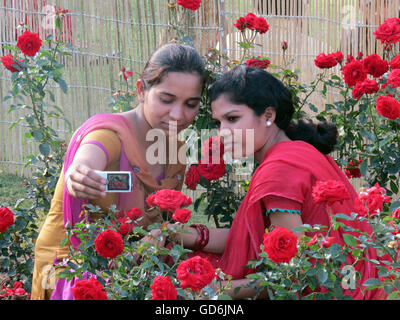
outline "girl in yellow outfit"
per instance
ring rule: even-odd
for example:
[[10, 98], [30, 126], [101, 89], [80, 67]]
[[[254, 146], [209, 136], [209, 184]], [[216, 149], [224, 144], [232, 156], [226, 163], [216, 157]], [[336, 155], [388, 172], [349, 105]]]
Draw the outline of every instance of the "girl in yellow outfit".
[[[178, 152], [182, 155], [182, 143], [174, 144], [178, 150], [169, 150], [169, 146], [159, 149], [157, 159], [165, 158], [169, 159], [166, 164], [155, 162], [150, 152], [146, 152], [154, 142], [145, 138], [151, 129], [157, 129], [167, 137], [166, 142], [176, 139], [176, 134], [190, 125], [198, 113], [203, 85], [205, 78], [205, 68], [202, 58], [193, 47], [177, 44], [167, 44], [155, 51], [147, 63], [140, 78], [136, 83], [139, 101], [138, 108], [119, 114], [103, 114], [92, 117], [77, 130], [71, 140], [50, 209], [35, 245], [35, 262], [31, 298], [36, 300], [50, 299], [55, 285], [54, 269], [53, 265], [68, 256], [68, 246], [61, 247], [62, 240], [66, 237], [65, 230], [66, 223], [73, 224], [76, 220], [76, 204], [88, 202], [99, 206], [105, 213], [112, 204], [116, 204], [118, 210], [127, 210], [133, 207], [139, 208], [144, 214], [139, 223], [145, 227], [159, 219], [158, 212], [146, 212], [145, 200], [148, 195], [158, 189], [168, 188], [180, 190], [182, 186], [186, 163], [179, 162]], [[128, 170], [133, 174], [133, 191], [125, 194], [105, 193], [105, 180], [94, 170], [109, 171]], [[168, 152], [177, 152], [173, 156]], [[69, 241], [74, 245], [72, 237]]]

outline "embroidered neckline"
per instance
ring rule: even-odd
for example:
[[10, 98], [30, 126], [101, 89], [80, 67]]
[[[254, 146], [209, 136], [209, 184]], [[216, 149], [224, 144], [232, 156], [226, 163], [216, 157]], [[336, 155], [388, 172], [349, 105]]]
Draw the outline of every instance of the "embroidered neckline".
[[266, 211], [266, 215], [268, 216], [271, 212], [287, 212], [301, 215], [301, 211], [299, 210], [293, 210], [277, 208], [271, 208]]

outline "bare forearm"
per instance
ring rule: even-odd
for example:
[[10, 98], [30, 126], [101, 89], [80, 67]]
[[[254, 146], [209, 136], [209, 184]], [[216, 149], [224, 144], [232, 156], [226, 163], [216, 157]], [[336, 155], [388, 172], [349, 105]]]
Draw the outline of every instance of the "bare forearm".
[[[203, 251], [212, 253], [221, 254], [224, 252], [226, 240], [230, 229], [209, 229], [209, 240], [207, 244], [203, 249]], [[184, 229], [187, 233], [178, 232], [175, 239], [178, 244], [183, 242], [183, 246], [189, 249], [194, 249], [198, 235], [197, 230], [192, 227], [184, 227]]]

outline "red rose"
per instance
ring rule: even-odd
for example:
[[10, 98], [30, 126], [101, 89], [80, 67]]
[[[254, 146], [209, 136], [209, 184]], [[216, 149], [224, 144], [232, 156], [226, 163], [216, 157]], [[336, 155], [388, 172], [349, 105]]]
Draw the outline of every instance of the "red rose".
[[94, 242], [95, 246], [95, 250], [101, 255], [106, 258], [114, 258], [123, 252], [124, 249], [123, 240], [120, 234], [113, 230], [110, 229], [103, 231], [96, 237]]
[[17, 45], [24, 54], [30, 56], [34, 56], [39, 50], [42, 44], [42, 41], [37, 33], [33, 33], [29, 31], [25, 31], [21, 36], [19, 36], [17, 41]]
[[334, 202], [338, 201], [342, 202], [343, 200], [350, 199], [349, 194], [343, 182], [334, 180], [330, 180], [326, 181], [317, 181], [315, 185], [313, 186], [312, 191], [312, 195], [315, 202], [318, 203], [324, 202], [331, 206]]
[[382, 59], [378, 54], [371, 54], [362, 60], [362, 62], [368, 74], [369, 74], [377, 78], [381, 76], [386, 73], [389, 69], [389, 65], [387, 61]]
[[254, 28], [253, 23], [254, 25], [254, 21], [257, 17], [256, 15], [252, 13], [248, 13], [245, 17], [246, 24], [246, 28], [249, 28], [247, 29], [253, 30]]
[[218, 136], [213, 136], [206, 140], [203, 144], [201, 149], [202, 155], [205, 159], [210, 157], [215, 158], [220, 158], [223, 156], [224, 152], [224, 145], [221, 140]]
[[140, 209], [136, 208], [132, 208], [130, 209], [126, 212], [126, 216], [131, 220], [134, 221], [142, 216], [142, 213]]
[[382, 211], [383, 203], [387, 201], [385, 193], [386, 191], [384, 188], [380, 187], [378, 183], [373, 187], [369, 188], [365, 191], [359, 192], [358, 197], [354, 201], [354, 209], [359, 215], [364, 216], [370, 216], [371, 218], [376, 216], [378, 212]]
[[338, 64], [338, 62], [335, 57], [335, 55], [331, 54], [326, 55], [325, 53], [321, 53], [316, 57], [314, 61], [316, 66], [319, 68], [324, 69], [326, 69], [334, 67]]
[[326, 238], [321, 234], [315, 234], [311, 240], [307, 242], [306, 246], [315, 245], [313, 244], [319, 243], [325, 248], [329, 248], [332, 244], [334, 241], [335, 237], [326, 237]]
[[354, 56], [352, 55], [347, 55], [346, 60], [346, 64], [348, 64], [355, 60]]
[[262, 34], [266, 33], [269, 29], [269, 26], [265, 18], [263, 17], [258, 17], [254, 18], [252, 25], [253, 26], [255, 31], [261, 34]]
[[23, 63], [24, 62], [18, 59], [14, 59], [14, 57], [10, 54], [8, 54], [0, 58], [2, 61], [3, 66], [8, 70], [13, 73], [15, 72], [19, 72], [22, 68], [22, 66], [19, 62]]
[[282, 41], [281, 44], [281, 48], [284, 52], [285, 51], [288, 49], [288, 43], [286, 41]]
[[120, 225], [118, 230], [121, 235], [125, 237], [126, 236], [131, 233], [135, 225], [134, 224], [134, 223], [129, 222], [129, 221], [128, 217], [122, 217], [117, 219]]
[[177, 292], [171, 280], [168, 276], [156, 276], [153, 280], [153, 281], [152, 285], [150, 285], [152, 296], [152, 300], [177, 300]]
[[188, 189], [192, 190], [196, 190], [197, 183], [200, 181], [200, 176], [198, 172], [197, 167], [196, 165], [191, 165], [188, 170], [186, 174], [185, 180], [184, 182]]
[[400, 219], [400, 208], [399, 208], [395, 210], [394, 210], [390, 216], [396, 219]]
[[285, 262], [288, 263], [296, 255], [298, 251], [297, 246], [297, 238], [295, 234], [291, 231], [283, 227], [276, 226], [271, 232], [264, 234], [263, 244], [264, 246], [263, 250], [267, 253], [269, 259], [277, 263]]
[[184, 208], [180, 208], [176, 210], [172, 216], [172, 219], [183, 224], [188, 222], [190, 218], [192, 212], [189, 210]]
[[358, 100], [365, 94], [371, 94], [375, 93], [379, 91], [379, 87], [378, 83], [374, 80], [367, 79], [362, 82], [357, 82], [352, 91], [353, 98]]
[[397, 100], [392, 97], [388, 96], [379, 96], [377, 99], [376, 106], [377, 112], [381, 115], [385, 117], [390, 119], [395, 120], [400, 117], [400, 104]]
[[355, 60], [345, 65], [343, 68], [342, 74], [344, 75], [344, 80], [347, 84], [349, 87], [353, 87], [357, 82], [363, 82], [366, 78], [367, 80], [367, 72], [362, 62], [358, 60]]
[[399, 41], [400, 41], [400, 19], [398, 18], [390, 18], [386, 20], [385, 21], [385, 22], [377, 28], [377, 30], [373, 33], [377, 39], [381, 41], [381, 43], [385, 43], [386, 46], [393, 44]]
[[344, 170], [346, 175], [349, 179], [352, 178], [360, 178], [362, 175], [360, 169], [358, 168], [359, 164], [364, 160], [359, 160], [356, 162], [350, 161], [348, 165]]
[[264, 69], [268, 68], [270, 64], [270, 61], [266, 59], [260, 59], [260, 57], [256, 58], [246, 60], [246, 66], [257, 68]]
[[104, 288], [98, 280], [92, 277], [88, 280], [77, 280], [75, 286], [71, 289], [75, 300], [108, 300], [107, 294], [104, 290]]
[[211, 264], [208, 260], [203, 258], [199, 256], [196, 256], [183, 261], [179, 264], [176, 270], [177, 278], [181, 280], [181, 288], [185, 289], [189, 288], [196, 292], [200, 290], [206, 286], [211, 283], [215, 276], [215, 271]]
[[400, 69], [400, 55], [398, 55], [394, 57], [390, 62], [390, 66], [392, 70], [395, 69]]
[[14, 215], [12, 211], [6, 207], [1, 207], [0, 210], [0, 232], [5, 232], [10, 226], [14, 224]]
[[400, 87], [400, 69], [396, 69], [392, 70], [388, 77], [387, 82], [388, 85], [389, 83], [391, 87], [394, 88]]
[[199, 8], [201, 4], [201, 0], [177, 0], [177, 4], [185, 8], [190, 10], [195, 11]]
[[342, 52], [341, 51], [337, 51], [339, 52], [333, 53], [332, 54], [337, 62], [340, 63], [342, 63], [343, 59], [344, 61], [344, 56]]
[[161, 210], [166, 211], [174, 211], [182, 206], [187, 206], [189, 202], [188, 197], [181, 193], [180, 191], [168, 189], [163, 189], [158, 191], [154, 194], [149, 196], [145, 201], [151, 206], [158, 206]]
[[[214, 161], [199, 160], [199, 163], [197, 167], [199, 174], [209, 181], [211, 181], [216, 180], [225, 175], [226, 171], [225, 163], [223, 159], [219, 159], [218, 163], [214, 163]], [[205, 163], [208, 162], [210, 163]]]
[[328, 237], [324, 238], [321, 242], [322, 246], [325, 248], [329, 248], [333, 243], [335, 239], [335, 237]]
[[239, 17], [234, 25], [238, 30], [243, 31], [246, 29], [246, 21], [245, 17], [240, 17], [240, 19]]

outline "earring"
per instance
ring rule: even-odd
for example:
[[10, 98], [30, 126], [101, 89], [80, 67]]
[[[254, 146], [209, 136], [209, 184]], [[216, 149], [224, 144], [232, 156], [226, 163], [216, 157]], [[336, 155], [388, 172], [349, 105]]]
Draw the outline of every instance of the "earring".
[[145, 98], [143, 97], [142, 96], [141, 101], [144, 102]]
[[266, 124], [268, 127], [271, 126], [272, 123], [269, 119], [266, 123]]

